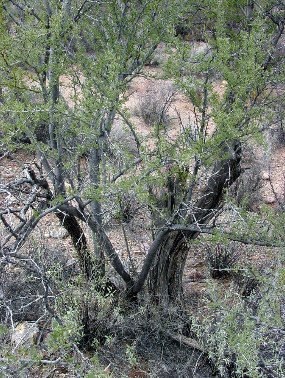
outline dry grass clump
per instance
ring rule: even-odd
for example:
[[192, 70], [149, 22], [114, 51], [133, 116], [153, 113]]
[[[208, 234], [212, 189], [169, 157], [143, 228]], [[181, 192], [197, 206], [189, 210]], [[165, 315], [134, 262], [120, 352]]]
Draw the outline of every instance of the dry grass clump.
[[167, 126], [171, 119], [169, 114], [169, 110], [175, 94], [175, 90], [170, 86], [166, 86], [158, 89], [152, 89], [147, 91], [140, 99], [137, 111], [137, 115], [142, 118], [145, 123], [149, 126], [154, 125], [162, 125]]

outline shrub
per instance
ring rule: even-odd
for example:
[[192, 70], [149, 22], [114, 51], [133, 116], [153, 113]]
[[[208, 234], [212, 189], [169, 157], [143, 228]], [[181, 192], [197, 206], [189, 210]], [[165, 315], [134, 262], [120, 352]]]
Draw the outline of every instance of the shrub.
[[247, 269], [239, 270], [233, 274], [234, 282], [239, 291], [240, 295], [243, 297], [249, 297], [253, 292], [257, 290], [258, 286], [259, 286], [260, 280], [257, 276], [256, 271], [255, 273], [253, 269], [248, 268], [250, 269], [245, 268]]
[[157, 90], [150, 90], [145, 93], [140, 99], [138, 110], [138, 114], [144, 121], [148, 126], [154, 125], [154, 124], [167, 126], [170, 122], [169, 109], [171, 105], [175, 93], [173, 89], [169, 87], [167, 87]]
[[[55, 300], [55, 296], [58, 291], [57, 284], [61, 285], [67, 282], [73, 276], [79, 273], [79, 269], [75, 261], [69, 259], [64, 250], [38, 247], [32, 245], [26, 256], [23, 260], [28, 263], [26, 265], [21, 261], [13, 265], [7, 264], [3, 265], [1, 271], [0, 285], [2, 293], [2, 299], [0, 295], [0, 321], [4, 323], [12, 317], [13, 321], [35, 321], [45, 313], [45, 293], [46, 289], [49, 284], [53, 293], [49, 293], [49, 300], [53, 303]], [[49, 278], [50, 282], [46, 285], [43, 280], [43, 275]]]
[[192, 329], [196, 330], [199, 340], [204, 346], [207, 354], [222, 376], [253, 377], [281, 377], [285, 367], [284, 327], [285, 315], [284, 309], [285, 303], [285, 267], [281, 265], [274, 270], [268, 271], [263, 280], [258, 293], [252, 292], [250, 296], [245, 300], [231, 289], [230, 293], [224, 294], [215, 283], [210, 289], [211, 297], [207, 304], [207, 312], [202, 320], [194, 319]]
[[[79, 349], [78, 345], [90, 346], [95, 338], [102, 337], [105, 341], [105, 336], [116, 318], [111, 293], [102, 294], [97, 291], [98, 282], [92, 286], [85, 282], [76, 269], [69, 272], [68, 260], [63, 251], [38, 248], [33, 247], [17, 264], [7, 264], [2, 266], [0, 298], [0, 338], [1, 344], [0, 353], [2, 357], [0, 363], [0, 376], [30, 376], [45, 376], [67, 374], [64, 376], [77, 376], [104, 377], [109, 375], [100, 364], [96, 355], [91, 358], [83, 354]], [[7, 330], [8, 326], [15, 327], [15, 322], [24, 320], [32, 320], [39, 330], [39, 335], [32, 346], [20, 345], [12, 348]]]
[[230, 271], [234, 268], [238, 261], [240, 257], [235, 245], [233, 243], [228, 245], [217, 245], [213, 247], [211, 246], [207, 246], [207, 260], [211, 277], [214, 278], [220, 278], [228, 275]]
[[122, 198], [120, 202], [120, 211], [119, 216], [122, 221], [128, 223], [138, 214], [138, 212], [142, 206], [138, 201], [138, 200], [135, 195], [136, 194], [129, 193], [125, 193]]
[[130, 154], [134, 156], [138, 156], [138, 150], [135, 139], [128, 129], [126, 128], [120, 120], [114, 122], [110, 135], [109, 143], [107, 147], [109, 156], [115, 160], [117, 160], [121, 155]]

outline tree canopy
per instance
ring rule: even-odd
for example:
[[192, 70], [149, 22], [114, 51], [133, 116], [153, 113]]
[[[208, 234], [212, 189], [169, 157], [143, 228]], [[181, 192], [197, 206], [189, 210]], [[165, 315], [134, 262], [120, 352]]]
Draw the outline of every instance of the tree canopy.
[[[26, 164], [25, 176], [13, 184], [13, 190], [19, 190], [23, 207], [4, 209], [2, 219], [10, 233], [1, 248], [15, 253], [24, 243], [30, 233], [45, 215], [54, 212], [71, 235], [82, 269], [87, 277], [94, 275], [93, 265], [104, 274], [105, 253], [131, 290], [139, 292], [157, 255], [158, 245], [163, 245], [170, 235], [176, 245], [180, 239], [195, 238], [201, 225], [210, 233], [215, 229], [209, 223], [220, 206], [224, 189], [239, 177], [243, 143], [251, 136], [259, 137], [260, 126], [268, 119], [274, 118], [274, 104], [281, 101], [276, 94], [283, 79], [283, 61], [274, 52], [284, 29], [284, 14], [275, 3], [257, 7], [226, 2], [216, 10], [209, 0], [197, 9], [212, 23], [211, 31], [205, 30], [204, 37], [208, 42], [207, 51], [191, 59], [191, 46], [174, 38], [175, 20], [190, 17], [197, 4], [190, 2], [189, 7], [181, 2], [156, 1], [134, 2], [103, 1], [90, 4], [67, 1], [59, 3], [47, 2], [31, 7], [24, 2], [3, 4], [1, 20], [2, 28], [2, 138], [10, 150], [23, 148], [36, 153], [38, 164]], [[163, 42], [174, 49], [165, 68], [166, 75], [174, 78], [176, 87], [187, 96], [194, 106], [195, 118], [193, 123], [185, 125], [175, 140], [170, 139], [161, 118], [153, 123], [153, 130], [145, 140], [138, 134], [125, 106], [128, 85], [150, 60], [158, 45]], [[124, 268], [104, 229], [103, 221], [104, 201], [120, 201], [129, 191], [134, 191], [140, 200], [146, 202], [152, 214], [154, 240], [137, 283]], [[111, 144], [110, 135], [116, 114], [121, 116], [136, 144], [136, 156]], [[80, 221], [85, 222], [92, 230], [94, 241], [94, 257], [89, 250]], [[220, 96], [213, 87], [216, 79], [223, 80], [225, 89]], [[12, 211], [13, 217], [11, 225], [4, 215]], [[215, 122], [215, 131], [209, 131], [209, 120]], [[120, 163], [110, 159], [110, 147]], [[20, 190], [24, 184], [29, 186], [27, 193]], [[82, 165], [81, 156], [86, 156], [86, 162]], [[65, 79], [68, 90], [63, 94]], [[155, 142], [154, 149], [147, 140]], [[270, 243], [258, 238], [257, 242]]]
[[[81, 1], [73, 0], [33, 2], [1, 0], [0, 73], [0, 111], [2, 155], [16, 156], [19, 150], [27, 151], [27, 161], [20, 162], [22, 169], [20, 177], [0, 181], [2, 202], [0, 216], [4, 230], [0, 246], [2, 258], [17, 263], [26, 261], [20, 250], [43, 219], [53, 212], [70, 236], [85, 281], [99, 284], [106, 275], [107, 260], [123, 281], [127, 298], [137, 300], [139, 293], [147, 293], [155, 303], [168, 304], [182, 298], [182, 277], [190, 245], [200, 234], [212, 235], [213, 240], [233, 240], [248, 244], [283, 246], [283, 231], [267, 209], [264, 214], [253, 215], [246, 207], [246, 199], [239, 205], [227, 190], [243, 173], [244, 145], [250, 140], [262, 142], [264, 128], [283, 123], [284, 79], [284, 1], [211, 1], [155, 0], [129, 1], [117, 0]], [[127, 106], [130, 85], [135, 78], [145, 74], [145, 66], [151, 65], [156, 51], [162, 45], [166, 58], [161, 66], [161, 79], [171, 79], [176, 90], [186, 96], [192, 109], [192, 119], [185, 123], [178, 113], [179, 130], [173, 139], [164, 114], [171, 101], [171, 95], [167, 94], [149, 122], [149, 135], [142, 135]], [[131, 195], [145, 210], [145, 220], [151, 230], [152, 241], [139, 271], [128, 267], [116, 250], [107, 232], [108, 222], [106, 215], [115, 209], [120, 218], [130, 267], [134, 263], [125, 233], [125, 221], [128, 214], [126, 199]], [[112, 139], [114, 124], [119, 117], [133, 148]], [[205, 49], [199, 53], [193, 53], [193, 45], [178, 35], [182, 28], [189, 37], [204, 41]], [[216, 82], [222, 83], [222, 91], [217, 90]], [[281, 212], [278, 222], [285, 217]]]

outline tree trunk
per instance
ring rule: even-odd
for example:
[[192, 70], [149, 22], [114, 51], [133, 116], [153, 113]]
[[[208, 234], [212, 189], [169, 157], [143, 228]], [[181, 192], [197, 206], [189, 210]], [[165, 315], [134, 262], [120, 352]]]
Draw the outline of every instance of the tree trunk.
[[167, 304], [170, 302], [179, 301], [182, 295], [182, 278], [185, 264], [188, 252], [188, 246], [183, 235], [179, 230], [168, 234], [159, 247], [156, 256], [154, 263], [149, 275], [148, 289], [151, 296], [155, 301], [157, 303], [162, 303]]
[[[157, 303], [162, 303], [167, 305], [170, 302], [178, 302], [182, 295], [182, 280], [184, 268], [189, 249], [189, 242], [198, 236], [200, 232], [192, 231], [172, 231], [165, 234], [156, 250], [155, 256], [149, 273], [148, 286], [149, 293], [152, 299]], [[239, 143], [233, 143], [232, 148], [225, 147], [222, 152], [223, 155], [227, 154], [229, 157], [216, 163], [205, 187], [187, 219], [188, 226], [200, 225], [207, 224], [215, 214], [215, 210], [220, 204], [222, 200], [225, 188], [229, 186], [239, 177], [241, 170], [240, 171], [241, 148]]]
[[66, 213], [60, 212], [56, 212], [56, 217], [60, 220], [62, 225], [68, 232], [71, 237], [75, 250], [76, 250], [79, 263], [81, 270], [84, 275], [88, 280], [92, 278], [93, 279], [98, 276], [99, 272], [96, 268], [95, 263], [95, 259], [93, 259], [88, 248], [87, 241], [84, 232], [75, 216]]

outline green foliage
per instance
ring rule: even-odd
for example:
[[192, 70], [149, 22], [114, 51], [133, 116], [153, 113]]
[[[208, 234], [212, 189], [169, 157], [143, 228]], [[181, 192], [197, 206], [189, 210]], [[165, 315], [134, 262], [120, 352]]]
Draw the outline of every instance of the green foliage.
[[135, 347], [132, 345], [127, 345], [126, 350], [126, 354], [127, 358], [131, 365], [132, 366], [138, 365], [137, 364], [137, 359], [135, 353]]
[[[274, 120], [272, 89], [285, 79], [281, 66], [267, 64], [268, 50], [270, 53], [279, 23], [266, 16], [274, 2], [263, 2], [250, 13], [248, 1], [222, 0], [217, 3], [212, 0], [184, 2], [163, 0], [71, 2], [53, 2], [34, 2], [34, 8], [25, 5], [17, 10], [7, 2], [0, 15], [1, 28], [0, 49], [1, 96], [0, 125], [4, 143], [12, 151], [22, 147], [37, 153], [39, 178], [48, 177], [49, 189], [40, 186], [39, 182], [28, 183], [33, 189], [26, 197], [26, 208], [15, 221], [24, 222], [15, 230], [21, 232], [16, 252], [30, 230], [29, 224], [35, 224], [51, 206], [60, 207], [64, 202], [73, 215], [90, 227], [93, 234], [106, 237], [97, 249], [107, 250], [108, 235], [101, 230], [103, 211], [109, 212], [126, 219], [131, 213], [125, 197], [131, 194], [140, 207], [144, 203], [159, 220], [155, 231], [177, 224], [186, 226], [195, 212], [206, 186], [217, 163], [230, 158], [228, 145], [242, 143], [249, 138], [261, 139], [262, 120]], [[240, 297], [230, 310], [216, 289], [209, 307], [213, 311], [197, 329], [212, 359], [222, 374], [233, 360], [236, 374], [255, 376], [262, 374], [260, 355], [263, 344], [270, 350], [269, 357], [265, 356], [265, 367], [271, 364], [278, 374], [284, 361], [276, 361], [276, 351], [282, 347], [273, 330], [284, 321], [280, 308], [284, 291], [284, 271], [279, 267], [273, 274], [275, 279], [264, 283], [261, 297], [252, 295], [252, 303], [256, 298], [257, 306], [247, 306]], [[104, 342], [111, 344], [110, 329], [119, 319], [111, 291], [104, 294], [97, 289], [107, 287], [107, 275], [100, 281], [85, 280], [81, 275], [68, 283], [61, 281], [59, 266], [52, 266], [39, 276], [43, 282], [52, 281], [57, 289], [52, 309], [46, 306], [55, 319], [48, 343], [49, 357], [56, 355], [77, 369], [77, 362], [72, 353], [77, 343], [94, 349]], [[125, 108], [128, 97], [129, 83], [140, 74], [160, 43], [168, 44], [170, 57], [165, 66], [165, 77], [173, 78], [175, 85], [189, 100], [193, 109], [193, 119], [186, 124], [181, 121], [181, 132], [173, 139], [163, 123], [169, 120], [166, 113], [163, 120], [156, 115], [163, 110], [157, 102], [146, 111], [147, 119], [153, 128], [145, 139], [137, 133]], [[228, 236], [248, 242], [284, 242], [283, 215], [277, 216], [267, 208], [258, 214], [248, 213], [245, 205], [239, 208], [228, 201], [228, 215], [231, 229], [226, 232], [215, 220], [213, 240], [223, 244]], [[200, 32], [207, 43], [205, 50], [196, 53], [186, 44], [174, 38], [174, 23], [185, 18], [194, 23], [196, 7], [201, 18]], [[109, 156], [110, 137], [115, 117], [120, 113], [126, 116], [126, 125], [137, 143], [138, 160], [125, 148], [113, 147], [114, 159]], [[134, 345], [126, 345], [126, 356], [132, 367], [137, 364]], [[179, 257], [164, 260], [183, 270]], [[90, 368], [89, 376], [103, 374], [96, 365]], [[31, 361], [39, 362], [41, 355], [31, 349]], [[214, 84], [222, 81], [223, 90], [219, 92]], [[114, 249], [108, 252], [113, 263], [116, 255]], [[180, 277], [181, 271], [173, 270], [171, 277]], [[197, 220], [204, 226], [210, 218]], [[73, 200], [67, 202], [66, 197], [73, 195]], [[213, 213], [221, 203], [213, 205]]]
[[0, 324], [0, 338], [6, 333], [8, 332], [8, 327], [6, 325], [2, 324]]
[[79, 324], [78, 319], [75, 318], [75, 309], [70, 308], [62, 317], [63, 324], [59, 324], [54, 319], [52, 326], [52, 331], [47, 342], [50, 352], [53, 352], [58, 349], [71, 347], [71, 339], [73, 342], [77, 341], [82, 336]]
[[208, 304], [209, 308], [202, 322], [195, 320], [195, 328], [200, 340], [204, 344], [209, 356], [214, 363], [221, 375], [228, 373], [241, 377], [246, 375], [252, 377], [266, 377], [268, 373], [279, 376], [284, 368], [284, 357], [281, 352], [284, 339], [283, 331], [284, 313], [279, 310], [283, 308], [285, 291], [284, 280], [284, 267], [278, 265], [276, 269], [266, 272], [261, 286], [257, 292], [253, 292], [246, 302], [232, 290], [226, 295], [222, 293], [216, 285], [210, 285], [211, 293], [211, 298]]

